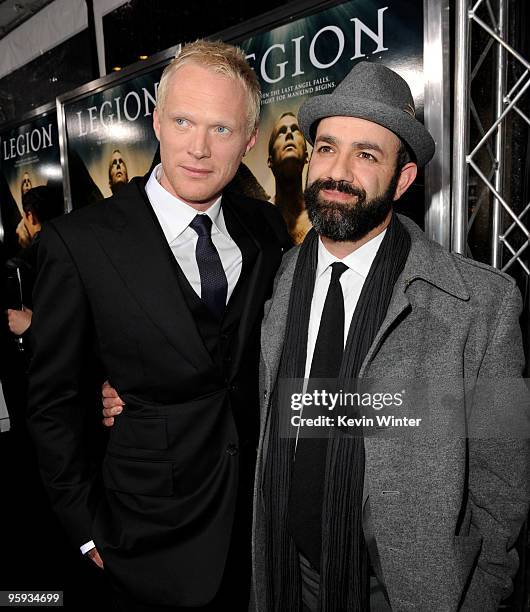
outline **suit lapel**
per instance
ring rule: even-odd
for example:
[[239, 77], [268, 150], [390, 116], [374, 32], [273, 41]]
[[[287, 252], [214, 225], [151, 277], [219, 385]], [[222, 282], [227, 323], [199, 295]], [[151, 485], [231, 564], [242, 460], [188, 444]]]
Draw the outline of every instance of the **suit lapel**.
[[240, 320], [246, 301], [249, 279], [251, 278], [257, 256], [260, 250], [256, 241], [249, 231], [240, 222], [238, 216], [234, 212], [233, 207], [227, 202], [225, 196], [222, 208], [226, 227], [231, 237], [240, 249], [242, 256], [242, 266], [240, 275], [228, 303], [223, 324], [224, 327], [231, 327], [234, 323], [239, 327]]
[[269, 227], [261, 221], [261, 216], [253, 215], [251, 206], [233, 195], [224, 195], [223, 200], [223, 210], [227, 227], [230, 233], [234, 230], [234, 238], [242, 250], [243, 258], [243, 267], [236, 291], [240, 292], [241, 304], [241, 314], [237, 336], [237, 345], [231, 369], [232, 374], [238, 370], [247, 339], [256, 323], [257, 318], [262, 316], [265, 297], [281, 259], [281, 253], [277, 238]]
[[92, 228], [98, 240], [132, 296], [154, 325], [159, 329], [182, 358], [192, 363], [199, 369], [204, 369], [205, 363], [211, 363], [211, 358], [201, 338], [194, 320], [180, 288], [176, 274], [174, 257], [146, 195], [143, 179], [133, 179], [130, 184], [123, 188], [118, 197], [109, 200], [105, 225], [92, 224]]

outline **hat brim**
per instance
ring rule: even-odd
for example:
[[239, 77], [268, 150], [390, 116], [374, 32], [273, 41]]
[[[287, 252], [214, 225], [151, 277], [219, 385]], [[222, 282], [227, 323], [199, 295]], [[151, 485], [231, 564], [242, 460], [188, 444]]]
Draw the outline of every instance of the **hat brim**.
[[313, 145], [316, 128], [316, 122], [324, 118], [336, 116], [354, 117], [374, 122], [390, 130], [403, 140], [410, 148], [415, 155], [418, 166], [422, 167], [426, 165], [434, 155], [435, 145], [433, 138], [421, 122], [408, 113], [382, 103], [364, 98], [358, 98], [333, 94], [326, 94], [310, 98], [301, 105], [298, 116], [299, 125], [307, 140]]

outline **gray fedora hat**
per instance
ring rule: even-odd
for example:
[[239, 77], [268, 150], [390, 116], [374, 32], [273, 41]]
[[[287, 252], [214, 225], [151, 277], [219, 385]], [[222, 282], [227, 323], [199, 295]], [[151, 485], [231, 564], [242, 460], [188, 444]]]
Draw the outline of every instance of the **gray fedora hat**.
[[363, 61], [356, 64], [349, 73], [331, 94], [314, 96], [305, 101], [300, 108], [298, 116], [300, 126], [308, 141], [313, 144], [317, 122], [321, 119], [334, 116], [346, 116], [359, 118], [374, 122], [392, 131], [404, 141], [415, 155], [418, 166], [425, 166], [434, 155], [435, 145], [433, 138], [421, 122], [416, 119], [414, 101], [409, 87], [405, 80], [395, 72], [382, 64]]

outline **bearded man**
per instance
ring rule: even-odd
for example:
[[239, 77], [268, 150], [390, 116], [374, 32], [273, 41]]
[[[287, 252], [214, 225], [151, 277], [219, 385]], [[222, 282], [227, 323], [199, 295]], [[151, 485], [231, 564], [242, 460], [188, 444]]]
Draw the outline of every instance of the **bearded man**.
[[[528, 405], [512, 404], [513, 392], [500, 393], [501, 386], [527, 396], [521, 377], [524, 358], [518, 320], [522, 302], [514, 280], [495, 269], [448, 252], [430, 240], [412, 221], [393, 212], [393, 205], [413, 183], [418, 168], [428, 163], [436, 150], [432, 137], [416, 117], [410, 88], [399, 75], [380, 64], [359, 62], [333, 93], [310, 98], [300, 108], [299, 125], [313, 148], [304, 200], [313, 227], [302, 245], [285, 254], [262, 324], [261, 431], [255, 487], [253, 549], [255, 601], [258, 612], [293, 610], [336, 612], [347, 610], [496, 610], [501, 599], [509, 594], [518, 561], [514, 545], [527, 512], [529, 495]], [[284, 403], [284, 390], [297, 378], [303, 390], [326, 389], [330, 380], [339, 391], [372, 381], [419, 381], [432, 391], [400, 406], [400, 416], [411, 410], [416, 424], [429, 420], [429, 427], [404, 434], [391, 426], [373, 427], [368, 419], [344, 427], [328, 408], [319, 429], [315, 418], [291, 420], [292, 404]], [[500, 431], [504, 422], [493, 415], [508, 415], [523, 428]], [[479, 386], [494, 383], [497, 393], [479, 394]], [[370, 406], [363, 413], [378, 423]], [[479, 422], [481, 433], [471, 427]]]

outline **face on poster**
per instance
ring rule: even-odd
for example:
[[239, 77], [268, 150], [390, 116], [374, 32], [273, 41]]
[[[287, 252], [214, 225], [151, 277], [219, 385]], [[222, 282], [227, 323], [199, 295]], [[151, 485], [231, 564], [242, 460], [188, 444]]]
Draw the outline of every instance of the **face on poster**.
[[149, 171], [156, 153], [158, 144], [152, 126], [152, 114], [155, 106], [158, 83], [163, 68], [158, 68], [153, 71], [117, 84], [99, 92], [65, 105], [65, 115], [68, 146], [68, 159], [73, 209], [88, 203], [75, 195], [84, 193], [79, 184], [90, 182], [89, 190], [96, 193], [95, 199], [110, 197], [133, 177], [142, 176]]
[[423, 55], [423, 20], [422, 3], [412, 3], [405, 0], [354, 0], [330, 8], [238, 43], [245, 51], [249, 62], [256, 72], [262, 86], [262, 106], [259, 136], [255, 148], [245, 157], [245, 162], [272, 202], [280, 207], [295, 243], [300, 243], [310, 227], [303, 203], [302, 191], [305, 186], [308, 160], [312, 149], [298, 129], [297, 113], [303, 101], [310, 96], [330, 93], [358, 61], [380, 62], [399, 73], [408, 83], [415, 99], [417, 115], [422, 121], [424, 100]]
[[0, 202], [4, 243], [9, 246], [11, 252], [19, 247], [24, 246], [22, 196], [31, 188], [48, 185], [54, 187], [58, 198], [62, 198], [62, 175], [56, 111], [52, 111], [0, 133], [1, 169], [1, 198]]

